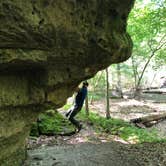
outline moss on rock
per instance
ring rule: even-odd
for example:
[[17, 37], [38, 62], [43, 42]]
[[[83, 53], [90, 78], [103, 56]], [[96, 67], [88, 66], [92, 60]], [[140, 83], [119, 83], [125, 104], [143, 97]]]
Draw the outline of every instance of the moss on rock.
[[43, 113], [39, 115], [38, 120], [37, 122], [33, 124], [31, 131], [30, 136], [49, 135], [69, 135], [69, 134], [74, 132], [75, 131], [75, 127], [66, 119], [59, 113], [57, 111], [51, 110], [49, 110], [45, 113]]

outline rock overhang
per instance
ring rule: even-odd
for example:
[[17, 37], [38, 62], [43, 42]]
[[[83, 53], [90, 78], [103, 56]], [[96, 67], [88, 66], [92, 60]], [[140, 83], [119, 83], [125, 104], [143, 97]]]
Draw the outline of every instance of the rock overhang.
[[126, 32], [127, 20], [128, 15], [134, 3], [134, 0], [43, 0], [0, 0], [0, 141], [0, 163], [4, 163], [10, 165], [19, 165], [25, 157], [25, 139], [28, 135], [30, 128], [30, 124], [34, 121], [41, 110], [49, 106], [58, 108], [63, 105], [68, 97], [71, 96], [76, 86], [83, 80], [90, 78], [95, 75], [98, 71], [103, 69], [113, 63], [119, 63], [129, 58], [132, 50], [132, 42], [128, 33]]
[[43, 77], [45, 89], [52, 89], [61, 85], [67, 86], [76, 82], [75, 86], [81, 81], [95, 75], [97, 71], [106, 68], [109, 64], [121, 62], [130, 57], [132, 48], [132, 42], [126, 30], [127, 20], [128, 15], [133, 5], [134, 1], [132, 0], [122, 0], [116, 1], [104, 0], [88, 0], [84, 1], [78, 0], [61, 0], [53, 1], [41, 0], [37, 1], [1, 0], [0, 7], [0, 28], [0, 69], [2, 72], [13, 71], [21, 72], [25, 70], [32, 72], [32, 76], [35, 71], [44, 71], [38, 73]]

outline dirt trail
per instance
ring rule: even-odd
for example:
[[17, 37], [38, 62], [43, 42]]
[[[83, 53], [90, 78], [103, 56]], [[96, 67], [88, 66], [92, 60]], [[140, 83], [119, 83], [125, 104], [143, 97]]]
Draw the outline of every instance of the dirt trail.
[[[166, 102], [164, 103], [156, 103], [151, 101], [145, 100], [126, 99], [110, 99], [110, 113], [113, 118], [117, 118], [122, 119], [126, 121], [130, 121], [132, 119], [141, 117], [149, 115], [153, 115], [158, 114], [165, 112], [166, 112]], [[105, 116], [105, 101], [103, 100], [99, 101], [97, 101], [93, 102], [93, 105], [90, 105], [90, 109], [102, 116]]]
[[121, 143], [113, 142], [106, 143], [95, 144], [93, 143], [84, 143], [73, 145], [50, 146], [43, 147], [33, 150], [29, 150], [28, 153], [29, 158], [26, 162], [25, 166], [38, 166], [36, 165], [45, 166], [56, 166], [54, 165], [61, 166], [166, 166], [166, 144], [153, 144], [131, 145], [125, 145]]

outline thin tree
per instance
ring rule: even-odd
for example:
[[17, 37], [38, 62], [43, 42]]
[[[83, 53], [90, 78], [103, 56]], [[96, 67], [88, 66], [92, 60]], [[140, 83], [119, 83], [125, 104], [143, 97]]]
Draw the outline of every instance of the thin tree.
[[135, 60], [133, 56], [131, 56], [132, 63], [132, 67], [134, 79], [134, 88], [136, 89], [138, 77], [138, 73], [137, 69], [138, 65], [137, 67]]
[[149, 41], [148, 45], [150, 49], [150, 53], [151, 51], [150, 55], [147, 60], [144, 66], [140, 76], [138, 77], [138, 81], [136, 85], [135, 97], [136, 96], [138, 96], [136, 95], [140, 93], [139, 92], [141, 81], [144, 75], [145, 71], [149, 64], [151, 60], [156, 54], [156, 52], [160, 50], [161, 48], [166, 46], [166, 40], [165, 42], [166, 36], [166, 35], [163, 35], [158, 43], [158, 45], [154, 48], [152, 48], [152, 45]]
[[86, 116], [89, 116], [89, 106], [88, 97], [88, 93], [85, 100], [85, 110]]
[[120, 95], [121, 98], [123, 98], [123, 95], [121, 83], [121, 68], [120, 64], [117, 64], [117, 90]]
[[106, 118], [109, 119], [110, 117], [110, 109], [109, 96], [109, 75], [108, 68], [105, 69], [106, 73]]
[[[93, 89], [93, 92], [95, 92], [98, 85], [98, 83], [99, 85], [101, 81], [100, 81], [103, 75], [103, 71], [100, 72], [100, 73], [95, 76], [95, 78], [91, 79], [92, 81], [91, 82], [93, 86], [92, 85]], [[92, 95], [89, 102], [91, 103], [89, 104], [93, 104], [93, 100], [94, 96]]]

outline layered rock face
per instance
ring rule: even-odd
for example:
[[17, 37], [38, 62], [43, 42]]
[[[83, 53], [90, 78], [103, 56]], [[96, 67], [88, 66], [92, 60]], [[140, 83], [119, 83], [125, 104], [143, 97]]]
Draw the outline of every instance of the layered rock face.
[[135, 0], [0, 0], [0, 165], [19, 165], [25, 157], [25, 140], [29, 133], [31, 123], [35, 121], [39, 113], [49, 107], [53, 107], [57, 108], [63, 105], [68, 97], [71, 96], [75, 88], [81, 81], [94, 76], [96, 72], [107, 67], [110, 64], [124, 61], [130, 57], [132, 48], [132, 41], [126, 31], [127, 18]]

